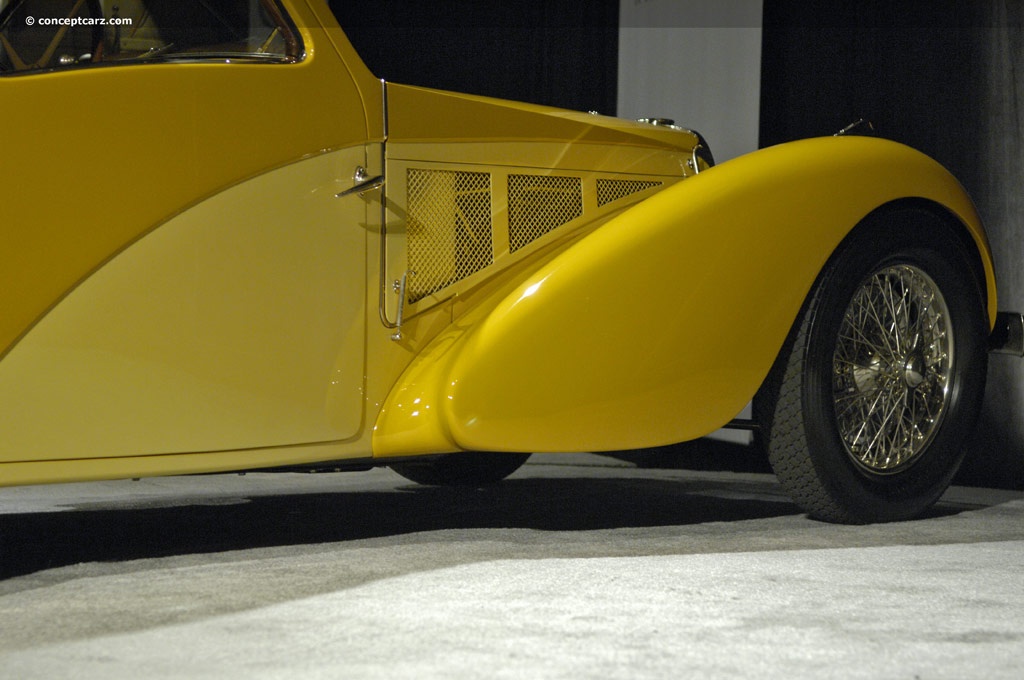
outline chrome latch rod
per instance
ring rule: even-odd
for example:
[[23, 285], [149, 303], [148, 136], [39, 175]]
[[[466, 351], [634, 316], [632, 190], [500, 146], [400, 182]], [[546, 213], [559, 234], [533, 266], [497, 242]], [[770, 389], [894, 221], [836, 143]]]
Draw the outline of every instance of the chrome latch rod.
[[392, 341], [399, 341], [403, 338], [402, 331], [402, 327], [404, 319], [404, 311], [407, 294], [407, 290], [408, 280], [410, 276], [415, 276], [416, 272], [411, 270], [407, 270], [400, 279], [393, 282], [393, 289], [399, 296], [397, 310], [397, 315], [395, 325], [395, 332], [390, 336]]

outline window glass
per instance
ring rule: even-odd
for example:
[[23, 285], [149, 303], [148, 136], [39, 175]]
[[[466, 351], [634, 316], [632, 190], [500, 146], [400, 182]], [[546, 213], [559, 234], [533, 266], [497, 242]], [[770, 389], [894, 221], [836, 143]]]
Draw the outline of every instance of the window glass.
[[0, 0], [0, 71], [7, 73], [105, 63], [196, 60], [295, 61], [301, 56], [296, 32], [275, 0]]

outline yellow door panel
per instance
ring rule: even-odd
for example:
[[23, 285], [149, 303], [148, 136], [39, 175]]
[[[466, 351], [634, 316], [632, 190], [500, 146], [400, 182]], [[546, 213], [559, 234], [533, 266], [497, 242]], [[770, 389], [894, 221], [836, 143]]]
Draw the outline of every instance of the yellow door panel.
[[115, 253], [157, 225], [211, 195], [242, 180], [320, 152], [365, 143], [368, 133], [362, 88], [324, 38], [325, 49], [315, 49], [314, 40], [324, 34], [297, 15], [306, 50], [305, 60], [294, 64], [211, 63], [141, 63], [0, 77], [0, 102], [5, 102], [0, 134], [8, 189], [0, 203], [0, 234], [8, 256], [0, 270], [0, 356], [63, 295]]
[[73, 291], [20, 341], [0, 365], [0, 459], [7, 461], [119, 456], [237, 449], [342, 440], [356, 436], [362, 428], [365, 332], [367, 200], [355, 194], [339, 198], [335, 195], [351, 186], [353, 169], [366, 162], [364, 145], [307, 159], [244, 182], [189, 209], [123, 251]]

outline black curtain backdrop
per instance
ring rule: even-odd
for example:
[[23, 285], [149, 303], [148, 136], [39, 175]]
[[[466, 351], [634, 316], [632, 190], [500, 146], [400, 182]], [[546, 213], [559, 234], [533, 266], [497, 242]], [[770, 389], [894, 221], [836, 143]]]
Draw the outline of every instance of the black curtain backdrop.
[[980, 122], [985, 113], [977, 102], [987, 86], [980, 74], [984, 64], [988, 0], [897, 0], [851, 3], [840, 0], [765, 0], [762, 50], [761, 147], [810, 136], [831, 134], [861, 117], [872, 121], [881, 136], [900, 141], [932, 155], [968, 184], [977, 186], [979, 178]]
[[417, 0], [374, 0], [370, 2], [332, 1], [330, 7], [352, 43], [374, 74], [390, 81], [556, 106], [575, 110], [599, 112], [614, 115], [616, 107], [618, 44], [618, 0], [488, 0], [447, 0], [440, 2]]
[[[1001, 309], [1024, 311], [1024, 105], [1024, 3], [1014, 0], [897, 0], [851, 3], [840, 0], [764, 0], [760, 142], [765, 146], [804, 137], [830, 134], [860, 117], [873, 121], [880, 136], [902, 142], [929, 154], [950, 169], [971, 193], [988, 228], [996, 261]], [[960, 482], [1024, 488], [1024, 361], [1006, 356], [991, 356], [988, 391], [979, 428], [973, 437]]]

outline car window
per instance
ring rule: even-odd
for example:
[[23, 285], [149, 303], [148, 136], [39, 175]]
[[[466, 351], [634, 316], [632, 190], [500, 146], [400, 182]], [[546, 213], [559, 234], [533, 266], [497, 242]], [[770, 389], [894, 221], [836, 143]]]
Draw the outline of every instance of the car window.
[[0, 72], [13, 73], [109, 63], [175, 61], [187, 60], [294, 61], [302, 55], [297, 33], [275, 0], [0, 0]]

